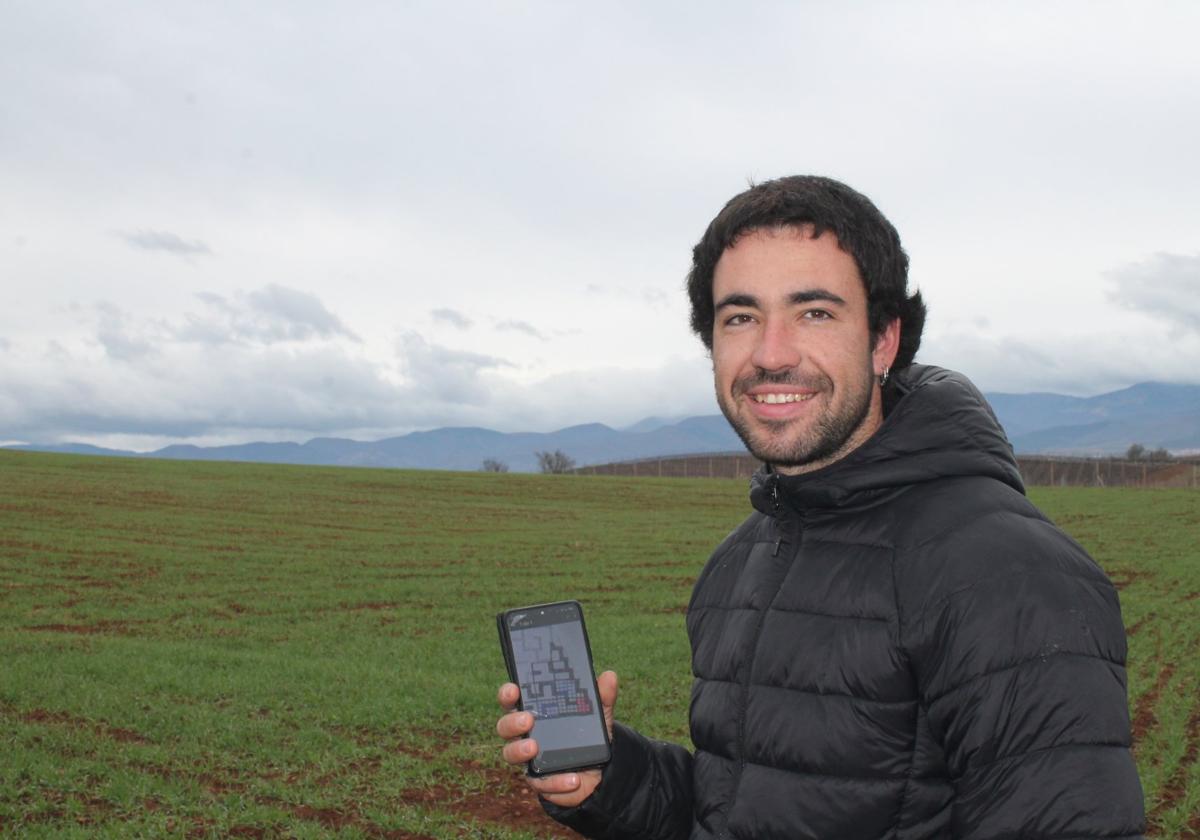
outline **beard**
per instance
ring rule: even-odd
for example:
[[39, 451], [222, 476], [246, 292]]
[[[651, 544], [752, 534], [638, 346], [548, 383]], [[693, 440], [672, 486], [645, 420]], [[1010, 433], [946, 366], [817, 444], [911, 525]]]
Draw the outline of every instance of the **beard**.
[[[825, 374], [803, 375], [796, 371], [774, 374], [763, 372], [734, 381], [728, 396], [717, 392], [718, 403], [725, 417], [747, 448], [756, 458], [775, 467], [798, 468], [821, 466], [846, 454], [843, 449], [864, 423], [870, 411], [874, 376], [868, 364], [864, 379], [849, 383], [841, 390], [845, 398], [838, 403], [833, 381]], [[736, 410], [739, 400], [750, 388], [768, 385], [788, 385], [818, 392], [813, 399], [829, 399], [826, 405], [816, 417], [809, 419], [766, 420], [739, 414]]]

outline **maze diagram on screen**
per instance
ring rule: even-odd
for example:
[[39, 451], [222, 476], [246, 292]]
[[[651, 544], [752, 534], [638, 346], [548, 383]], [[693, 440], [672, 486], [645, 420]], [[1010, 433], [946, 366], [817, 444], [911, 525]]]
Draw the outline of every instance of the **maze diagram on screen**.
[[563, 646], [555, 641], [552, 626], [524, 629], [514, 639], [523, 707], [540, 719], [550, 719], [559, 717], [591, 714], [593, 707], [589, 692], [590, 676], [585, 673], [586, 682], [577, 675], [565, 654]]

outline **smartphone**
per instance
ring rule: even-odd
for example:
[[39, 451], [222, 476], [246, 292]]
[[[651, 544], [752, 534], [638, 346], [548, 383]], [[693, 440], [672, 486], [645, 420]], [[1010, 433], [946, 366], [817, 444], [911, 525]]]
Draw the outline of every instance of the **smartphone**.
[[611, 746], [601, 707], [581, 604], [572, 600], [507, 610], [497, 615], [499, 635], [510, 680], [520, 687], [518, 708], [533, 714], [535, 722], [530, 736], [537, 740], [539, 752], [528, 764], [528, 774], [537, 776], [602, 766], [611, 759]]

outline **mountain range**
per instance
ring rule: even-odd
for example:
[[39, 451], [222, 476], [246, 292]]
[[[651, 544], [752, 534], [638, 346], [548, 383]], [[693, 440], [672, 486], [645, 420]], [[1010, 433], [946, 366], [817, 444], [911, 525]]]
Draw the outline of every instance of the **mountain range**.
[[[174, 445], [146, 453], [101, 448], [84, 444], [22, 445], [18, 449], [136, 457], [378, 467], [477, 470], [486, 458], [502, 462], [514, 471], [537, 471], [536, 452], [562, 450], [579, 465], [694, 453], [741, 451], [742, 444], [721, 415], [683, 418], [648, 418], [621, 430], [597, 423], [578, 425], [547, 433], [504, 433], [477, 427], [447, 427], [369, 442], [338, 438], [316, 438], [304, 443], [256, 443], [210, 447]], [[1134, 442], [1151, 449], [1164, 448], [1179, 454], [1200, 451], [1200, 385], [1145, 383], [1087, 399], [1048, 393], [1018, 394], [994, 393], [986, 395], [1019, 454], [1121, 455]]]

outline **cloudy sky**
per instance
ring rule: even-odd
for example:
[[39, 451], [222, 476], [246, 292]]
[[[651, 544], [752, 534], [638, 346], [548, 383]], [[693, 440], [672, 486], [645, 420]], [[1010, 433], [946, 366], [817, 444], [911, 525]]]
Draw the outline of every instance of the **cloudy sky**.
[[0, 442], [76, 440], [145, 450], [180, 440], [205, 444], [336, 435], [368, 439], [443, 425], [479, 425], [509, 431], [715, 412], [707, 357], [688, 329], [682, 286], [692, 246], [722, 202], [754, 180], [807, 171], [839, 177], [871, 196], [899, 228], [931, 313], [921, 360], [965, 370], [986, 390], [1094, 394], [1146, 380], [1200, 383], [1200, 6], [1190, 2], [921, 3], [487, 2], [116, 2], [0, 0]]

